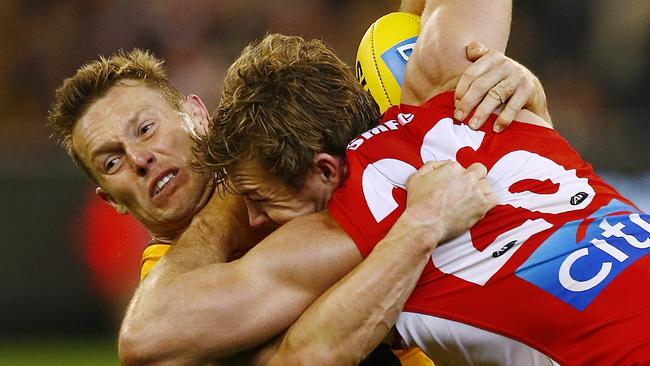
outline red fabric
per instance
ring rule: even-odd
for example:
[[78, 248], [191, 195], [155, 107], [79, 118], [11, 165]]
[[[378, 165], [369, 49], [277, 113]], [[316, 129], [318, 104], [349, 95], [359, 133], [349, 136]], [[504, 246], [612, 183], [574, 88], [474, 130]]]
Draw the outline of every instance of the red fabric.
[[[650, 257], [645, 249], [628, 248], [622, 240], [614, 242], [620, 250], [633, 250], [620, 272], [601, 281], [604, 285], [582, 291], [574, 290], [555, 293], [544, 289], [544, 281], [560, 281], [561, 274], [541, 271], [553, 261], [536, 259], [557, 250], [559, 241], [564, 247], [558, 256], [567, 256], [566, 263], [577, 265], [592, 260], [593, 255], [602, 253], [589, 242], [583, 242], [590, 223], [590, 238], [602, 238], [598, 226], [607, 210], [625, 214], [612, 218], [633, 227], [629, 215], [638, 209], [599, 178], [559, 134], [551, 129], [516, 122], [499, 135], [491, 131], [495, 115], [477, 132], [451, 119], [453, 112], [453, 93], [442, 93], [421, 107], [403, 105], [393, 107], [386, 112], [381, 123], [384, 127], [371, 130], [349, 144], [346, 156], [349, 176], [343, 187], [335, 192], [328, 207], [333, 216], [355, 241], [363, 256], [367, 256], [404, 210], [406, 191], [399, 187], [410, 171], [420, 167], [424, 160], [454, 159], [466, 167], [475, 162], [483, 163], [488, 169], [488, 180], [501, 203], [465, 235], [436, 248], [404, 310], [438, 316], [466, 323], [516, 339], [537, 349], [564, 365], [600, 364], [611, 365], [650, 364], [650, 292], [646, 289], [650, 280]], [[579, 269], [588, 279], [601, 267], [599, 263]], [[636, 235], [642, 241], [647, 232], [637, 227]], [[584, 300], [588, 291], [598, 291], [594, 297]], [[620, 264], [610, 256], [602, 262]], [[573, 252], [585, 254], [580, 258], [568, 256]], [[578, 272], [569, 272], [570, 279]], [[518, 235], [524, 239], [510, 240]], [[398, 208], [392, 209], [393, 199]]]

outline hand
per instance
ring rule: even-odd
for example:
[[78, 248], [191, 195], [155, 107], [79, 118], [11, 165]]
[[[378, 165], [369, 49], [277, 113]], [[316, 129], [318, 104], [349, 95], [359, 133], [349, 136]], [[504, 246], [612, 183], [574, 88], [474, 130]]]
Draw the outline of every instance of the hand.
[[482, 164], [476, 163], [465, 169], [459, 163], [450, 161], [442, 162], [428, 162], [407, 179], [407, 206], [404, 214], [419, 224], [417, 226], [430, 231], [432, 236], [430, 240], [437, 243], [454, 237], [467, 230], [479, 220], [497, 203], [486, 179], [487, 170]]
[[456, 110], [454, 116], [457, 120], [464, 121], [473, 109], [477, 108], [468, 124], [474, 129], [480, 128], [489, 116], [499, 108], [504, 107], [494, 124], [494, 131], [499, 132], [509, 126], [521, 109], [525, 108], [536, 114], [550, 123], [550, 116], [547, 110], [546, 96], [539, 80], [533, 73], [522, 65], [498, 52], [489, 50], [480, 43], [472, 42], [467, 46], [466, 51], [468, 59], [475, 62], [467, 68], [459, 80], [455, 92], [455, 104]]

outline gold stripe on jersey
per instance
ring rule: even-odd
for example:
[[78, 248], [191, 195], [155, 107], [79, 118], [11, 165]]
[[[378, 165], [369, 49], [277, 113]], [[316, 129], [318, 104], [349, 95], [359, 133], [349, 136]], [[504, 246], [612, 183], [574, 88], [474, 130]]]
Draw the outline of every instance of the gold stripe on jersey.
[[163, 255], [165, 255], [171, 246], [166, 244], [153, 244], [146, 247], [142, 255], [140, 280], [142, 281], [148, 274], [155, 265], [156, 265]]

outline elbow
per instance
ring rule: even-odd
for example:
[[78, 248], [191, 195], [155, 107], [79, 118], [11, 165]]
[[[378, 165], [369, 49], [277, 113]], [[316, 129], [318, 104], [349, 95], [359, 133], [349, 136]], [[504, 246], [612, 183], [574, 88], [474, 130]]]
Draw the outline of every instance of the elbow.
[[193, 365], [198, 364], [204, 360], [194, 349], [175, 332], [163, 327], [143, 325], [137, 321], [131, 322], [125, 320], [120, 331], [118, 339], [118, 355], [121, 365], [126, 366], [172, 366]]
[[147, 365], [151, 358], [145, 350], [138, 336], [131, 331], [121, 331], [118, 341], [118, 355], [122, 366], [136, 366]]
[[[142, 296], [138, 297], [138, 292], [130, 304], [122, 323], [118, 338], [118, 356], [122, 365], [129, 366], [178, 364], [173, 362], [178, 360], [180, 343], [172, 325], [165, 319], [173, 319], [164, 308], [151, 301], [147, 302], [142, 301]], [[157, 298], [165, 299], [159, 296]]]
[[147, 332], [147, 329], [139, 329], [135, 327], [131, 327], [125, 323], [120, 333], [118, 340], [118, 356], [122, 365], [127, 366], [162, 365], [166, 364], [170, 362], [171, 349], [169, 341], [161, 337], [162, 334], [155, 334], [152, 332]]

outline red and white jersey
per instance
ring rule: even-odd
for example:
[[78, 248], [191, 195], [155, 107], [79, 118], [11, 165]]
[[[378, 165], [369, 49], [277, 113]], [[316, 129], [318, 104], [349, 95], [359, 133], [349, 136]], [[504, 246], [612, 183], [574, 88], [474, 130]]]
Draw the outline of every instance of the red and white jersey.
[[488, 330], [525, 343], [565, 365], [613, 365], [650, 364], [650, 290], [650, 218], [598, 177], [561, 136], [552, 129], [516, 122], [499, 135], [492, 132], [493, 117], [477, 132], [453, 119], [453, 92], [438, 95], [422, 106], [397, 105], [386, 112], [380, 124], [351, 142], [346, 153], [348, 179], [334, 194], [328, 207], [332, 215], [354, 240], [363, 256], [367, 256], [404, 210], [406, 201], [405, 181], [408, 177], [427, 161], [454, 160], [466, 167], [478, 161], [488, 168], [487, 178], [499, 204], [469, 231], [436, 248], [404, 310], [445, 318]]

